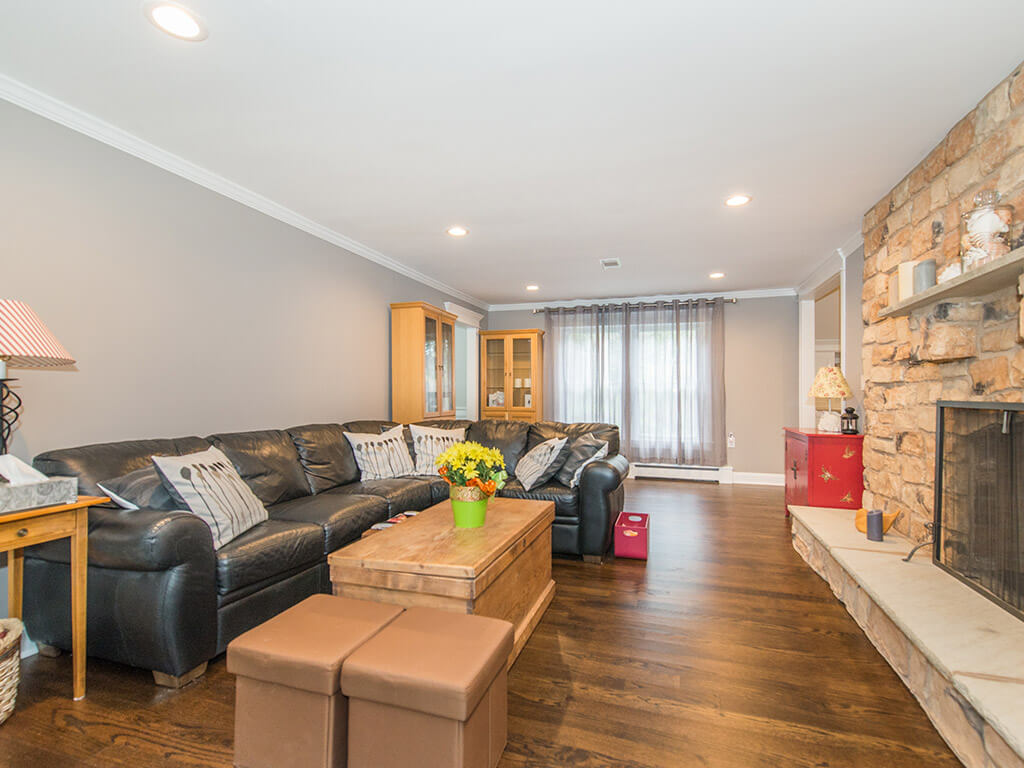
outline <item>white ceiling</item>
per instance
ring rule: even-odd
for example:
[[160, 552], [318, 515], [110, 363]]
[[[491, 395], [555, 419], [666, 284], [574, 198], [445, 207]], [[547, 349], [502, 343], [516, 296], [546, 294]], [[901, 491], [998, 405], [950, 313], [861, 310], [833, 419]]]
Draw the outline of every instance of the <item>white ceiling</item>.
[[[185, 43], [161, 34], [143, 17], [141, 0], [0, 0], [0, 72], [207, 169], [395, 260], [489, 303], [784, 287], [797, 285], [826, 255], [860, 230], [860, 217], [1023, 57], [1024, 2], [1017, 0], [923, 0], [670, 2], [418, 0], [184, 0], [208, 22], [208, 41]], [[741, 189], [755, 196], [747, 209], [725, 209], [723, 197]], [[443, 233], [455, 222], [469, 227], [471, 235], [457, 242]], [[602, 272], [598, 258], [620, 256], [622, 269]], [[713, 269], [728, 273], [721, 282], [707, 279]], [[527, 282], [542, 285], [538, 293], [525, 293]]]

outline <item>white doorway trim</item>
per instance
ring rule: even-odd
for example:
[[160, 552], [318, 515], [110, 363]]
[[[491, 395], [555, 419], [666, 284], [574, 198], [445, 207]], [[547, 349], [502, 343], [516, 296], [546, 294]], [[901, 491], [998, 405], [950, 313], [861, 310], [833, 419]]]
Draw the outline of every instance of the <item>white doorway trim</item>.
[[[798, 325], [798, 379], [799, 425], [801, 429], [814, 429], [816, 420], [815, 400], [807, 396], [816, 373], [815, 364], [816, 341], [815, 336], [815, 300], [839, 288], [840, 294], [840, 365], [845, 374], [848, 353], [846, 313], [847, 301], [846, 258], [860, 247], [863, 241], [860, 235], [855, 233], [842, 246], [835, 249], [797, 288], [799, 309]], [[861, 354], [859, 349], [852, 354]]]
[[464, 411], [456, 410], [456, 417], [476, 421], [479, 417], [479, 345], [478, 332], [484, 315], [454, 302], [444, 302], [445, 310], [457, 316], [456, 333], [462, 332], [466, 334], [466, 367], [464, 380], [457, 382], [457, 387], [463, 387], [466, 394], [466, 406]]

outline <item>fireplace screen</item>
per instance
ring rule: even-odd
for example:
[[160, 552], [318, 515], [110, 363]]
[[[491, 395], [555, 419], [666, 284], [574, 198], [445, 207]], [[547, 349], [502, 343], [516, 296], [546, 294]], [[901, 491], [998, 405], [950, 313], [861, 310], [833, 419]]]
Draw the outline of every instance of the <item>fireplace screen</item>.
[[939, 401], [938, 406], [934, 562], [973, 588], [1024, 619], [1024, 484], [1024, 404], [948, 402]]

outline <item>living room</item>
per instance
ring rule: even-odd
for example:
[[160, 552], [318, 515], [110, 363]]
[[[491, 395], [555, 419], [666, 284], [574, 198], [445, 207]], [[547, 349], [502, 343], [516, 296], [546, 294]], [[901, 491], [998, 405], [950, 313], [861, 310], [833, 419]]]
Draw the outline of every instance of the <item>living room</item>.
[[[94, 4], [59, 1], [5, 6], [0, 36], [0, 196], [4, 288], [0, 295], [2, 615], [11, 638], [0, 637], [0, 763], [5, 765], [724, 766], [1024, 766], [1024, 567], [1017, 435], [1024, 382], [1024, 6], [1007, 0], [817, 7], [807, 4], [682, 5], [279, 4], [195, 0]], [[413, 636], [418, 656], [396, 652]]]

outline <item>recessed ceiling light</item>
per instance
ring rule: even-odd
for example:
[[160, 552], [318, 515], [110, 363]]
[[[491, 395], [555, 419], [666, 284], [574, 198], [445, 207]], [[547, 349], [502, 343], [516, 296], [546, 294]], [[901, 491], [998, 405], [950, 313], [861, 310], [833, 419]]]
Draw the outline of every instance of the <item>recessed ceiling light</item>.
[[535, 284], [531, 284], [526, 286], [526, 290], [529, 291], [538, 291], [540, 286]]
[[725, 277], [725, 273], [721, 272], [713, 272], [708, 275], [712, 279], [721, 279]]
[[613, 257], [611, 258], [606, 258], [600, 259], [600, 263], [605, 270], [612, 269], [621, 268], [621, 262], [619, 258]]
[[455, 225], [447, 229], [447, 234], [453, 237], [460, 238], [466, 236], [468, 233], [468, 229], [462, 226]]
[[144, 7], [146, 16], [153, 24], [166, 33], [176, 38], [188, 41], [200, 41], [206, 39], [208, 34], [205, 24], [193, 11], [175, 2], [162, 0], [155, 2], [147, 2]]
[[725, 204], [730, 207], [736, 207], [743, 206], [749, 203], [752, 199], [750, 195], [740, 193], [733, 195], [726, 199]]

